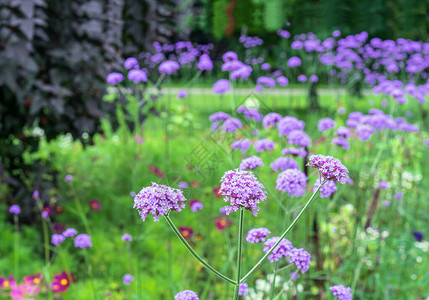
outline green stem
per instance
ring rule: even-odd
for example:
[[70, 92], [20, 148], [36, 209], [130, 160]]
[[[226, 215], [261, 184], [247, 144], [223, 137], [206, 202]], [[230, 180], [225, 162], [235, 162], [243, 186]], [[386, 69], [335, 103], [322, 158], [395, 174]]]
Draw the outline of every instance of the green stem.
[[168, 215], [164, 216], [167, 222], [173, 231], [179, 239], [188, 250], [202, 265], [222, 279], [234, 285], [237, 285], [237, 282], [220, 273], [220, 272], [216, 270], [210, 265], [206, 262], [196, 253], [185, 239], [181, 234]]
[[45, 264], [48, 265], [49, 263], [49, 240], [48, 231], [47, 222], [44, 218], [42, 221], [43, 230], [44, 242]]
[[19, 225], [18, 216], [19, 215], [15, 214], [13, 216], [15, 228], [15, 234], [14, 253], [14, 272], [16, 277], [19, 277], [19, 273], [18, 275], [19, 269]]
[[306, 210], [315, 198], [315, 196], [323, 185], [327, 182], [325, 180], [316, 190], [312, 195], [305, 205], [293, 221], [283, 234], [282, 234], [277, 242], [271, 248], [258, 262], [240, 281], [240, 283], [245, 282], [248, 277], [254, 272], [275, 249], [285, 237], [296, 224]]
[[275, 289], [275, 285], [277, 273], [277, 269], [278, 261], [276, 261], [274, 268], [274, 272], [273, 279], [271, 287], [270, 300], [273, 300], [274, 299]]
[[[239, 225], [237, 253], [237, 278], [236, 282], [240, 284], [241, 268], [242, 255], [243, 235], [243, 227], [244, 211], [242, 207], [240, 207], [239, 212]], [[236, 284], [234, 290], [234, 300], [237, 300], [239, 296], [239, 284]]]

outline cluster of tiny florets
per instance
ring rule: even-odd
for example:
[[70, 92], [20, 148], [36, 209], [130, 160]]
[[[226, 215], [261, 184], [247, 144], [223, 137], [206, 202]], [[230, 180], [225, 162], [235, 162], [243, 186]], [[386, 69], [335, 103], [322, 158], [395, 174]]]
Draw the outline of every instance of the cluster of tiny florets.
[[336, 286], [332, 286], [329, 288], [334, 296], [336, 296], [336, 299], [341, 300], [352, 300], [351, 288], [350, 287], [346, 287], [343, 285], [334, 285]]
[[237, 211], [241, 207], [242, 207], [250, 211], [256, 216], [259, 209], [257, 206], [258, 203], [267, 199], [266, 190], [265, 192], [264, 187], [250, 171], [245, 171], [236, 169], [236, 170], [227, 171], [222, 178], [219, 193], [225, 197], [224, 200], [231, 205], [226, 207], [226, 214]]
[[329, 180], [336, 182], [344, 183], [348, 177], [348, 170], [341, 162], [341, 161], [331, 156], [319, 155], [310, 155], [308, 166], [318, 168], [320, 173], [324, 179]]
[[173, 188], [163, 185], [159, 185], [153, 182], [151, 187], [145, 187], [134, 197], [134, 207], [138, 210], [141, 217], [144, 221], [149, 214], [152, 214], [155, 222], [159, 220], [159, 215], [167, 215], [169, 211], [181, 211], [185, 207], [185, 203], [186, 199], [183, 194], [181, 190]]
[[246, 241], [250, 243], [255, 243], [264, 242], [269, 234], [271, 234], [271, 231], [266, 228], [262, 227], [260, 228], [254, 228], [250, 230], [249, 230], [248, 234], [246, 238]]
[[305, 192], [305, 190], [307, 179], [306, 175], [301, 171], [297, 169], [287, 169], [279, 174], [276, 181], [276, 190], [287, 192], [290, 196], [294, 196], [301, 197]]

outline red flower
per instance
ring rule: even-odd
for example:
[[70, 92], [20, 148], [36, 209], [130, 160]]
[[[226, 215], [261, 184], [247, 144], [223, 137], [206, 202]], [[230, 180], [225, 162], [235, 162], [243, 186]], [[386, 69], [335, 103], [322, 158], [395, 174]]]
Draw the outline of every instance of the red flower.
[[223, 231], [226, 228], [232, 225], [232, 220], [222, 216], [218, 217], [215, 217], [214, 220], [214, 224], [215, 222], [216, 227], [219, 231]]
[[194, 236], [194, 232], [192, 228], [188, 227], [179, 227], [179, 230], [182, 236], [186, 239], [190, 239]]
[[27, 284], [38, 285], [40, 284], [42, 280], [41, 273], [39, 273], [34, 275], [28, 276], [24, 276], [24, 280]]
[[89, 202], [90, 209], [94, 211], [99, 211], [101, 208], [101, 202], [99, 200], [95, 199], [91, 199]]
[[200, 183], [194, 180], [192, 181], [190, 182], [192, 183], [190, 183], [192, 187], [193, 187], [197, 188], [201, 186]]
[[149, 165], [148, 167], [151, 173], [152, 173], [160, 178], [164, 178], [164, 173], [158, 168], [152, 165]]
[[218, 198], [222, 196], [219, 191], [220, 191], [220, 186], [218, 186], [214, 188], [213, 191], [215, 197]]
[[65, 292], [68, 288], [70, 286], [71, 282], [74, 282], [75, 280], [74, 276], [70, 273], [71, 274], [67, 274], [64, 270], [61, 274], [55, 275], [54, 276], [51, 286], [53, 292]]

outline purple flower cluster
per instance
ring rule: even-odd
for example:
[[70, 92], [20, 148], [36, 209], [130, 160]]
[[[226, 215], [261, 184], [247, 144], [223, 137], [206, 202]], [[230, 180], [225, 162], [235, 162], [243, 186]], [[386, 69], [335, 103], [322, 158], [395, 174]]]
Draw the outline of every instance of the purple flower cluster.
[[305, 193], [305, 189], [307, 181], [307, 176], [301, 171], [297, 169], [287, 169], [279, 174], [276, 181], [276, 189], [280, 191], [287, 192], [291, 196], [301, 197]]
[[199, 300], [198, 294], [195, 292], [191, 290], [185, 290], [178, 293], [174, 296], [174, 300]]
[[73, 228], [68, 228], [61, 234], [65, 237], [71, 237], [75, 236], [78, 232]]
[[244, 296], [248, 294], [248, 284], [246, 283], [241, 283], [239, 287], [239, 291], [238, 292], [239, 296]]
[[243, 139], [241, 140], [237, 140], [232, 143], [231, 146], [233, 150], [241, 149], [241, 152], [244, 153], [249, 149], [252, 143], [251, 140], [247, 139]]
[[92, 247], [91, 237], [87, 234], [79, 234], [79, 235], [75, 237], [74, 244], [75, 247], [78, 248], [87, 248]]
[[270, 167], [274, 170], [272, 171], [276, 172], [280, 170], [294, 169], [298, 169], [299, 168], [298, 164], [294, 159], [287, 157], [280, 157], [278, 158], [270, 164]]
[[159, 65], [158, 69], [160, 73], [168, 74], [170, 75], [181, 68], [178, 62], [170, 60], [166, 60]]
[[130, 81], [132, 81], [136, 84], [140, 82], [145, 82], [147, 81], [147, 77], [146, 73], [142, 70], [136, 69], [131, 69], [128, 74], [127, 77]]
[[65, 237], [61, 234], [53, 234], [51, 238], [51, 243], [54, 245], [58, 245], [62, 243], [63, 241], [64, 243]]
[[223, 201], [229, 202], [230, 206], [226, 206], [227, 214], [237, 211], [241, 206], [251, 212], [256, 216], [259, 209], [258, 203], [267, 199], [266, 190], [265, 192], [264, 187], [250, 171], [236, 170], [227, 171], [222, 178], [219, 193], [225, 197]]
[[[287, 257], [289, 252], [289, 251], [293, 249], [293, 247], [292, 243], [288, 240], [284, 238], [276, 247], [271, 253], [268, 257], [269, 261], [272, 263], [278, 261], [283, 257]], [[281, 237], [272, 237], [265, 241], [263, 251], [266, 252], [270, 251], [270, 250], [277, 242], [280, 238]]]
[[350, 287], [346, 287], [343, 285], [334, 285], [336, 286], [332, 286], [329, 288], [333, 295], [337, 297], [335, 298], [338, 300], [352, 300], [351, 288]]
[[254, 143], [254, 147], [257, 153], [267, 150], [269, 151], [274, 149], [275, 145], [276, 144], [272, 141], [268, 139], [259, 139], [261, 140], [256, 140]]
[[271, 231], [266, 228], [262, 227], [260, 228], [254, 228], [250, 230], [249, 230], [248, 234], [246, 238], [246, 241], [250, 243], [258, 243], [263, 242], [265, 241], [267, 236], [271, 234]]
[[334, 134], [335, 135], [339, 137], [346, 138], [346, 139], [350, 137], [351, 135], [351, 130], [349, 128], [342, 126], [340, 127], [338, 127]]
[[330, 118], [325, 118], [318, 121], [318, 130], [321, 132], [323, 132], [332, 128], [336, 126], [336, 125], [335, 121]]
[[257, 78], [257, 84], [264, 85], [270, 88], [274, 88], [276, 84], [276, 81], [272, 78], [264, 76]]
[[116, 85], [124, 80], [124, 76], [122, 74], [115, 72], [114, 72], [107, 75], [106, 80], [107, 83], [112, 85]]
[[295, 56], [292, 57], [291, 56], [287, 62], [287, 66], [290, 68], [297, 67], [301, 65], [301, 63], [302, 63], [300, 58]]
[[13, 214], [18, 215], [21, 213], [21, 209], [20, 209], [19, 205], [15, 204], [11, 206], [10, 205], [9, 212], [9, 213]]
[[294, 117], [288, 116], [286, 116], [277, 122], [277, 127], [279, 132], [279, 136], [287, 136], [290, 132], [298, 130], [302, 130], [304, 128], [305, 124], [304, 122], [299, 120]]
[[285, 76], [280, 76], [276, 78], [276, 81], [278, 85], [283, 86], [287, 86], [289, 83], [288, 77], [287, 79]]
[[145, 221], [146, 217], [150, 214], [152, 214], [155, 222], [159, 220], [159, 215], [167, 215], [171, 211], [181, 211], [185, 206], [186, 199], [184, 196], [182, 191], [165, 185], [159, 185], [153, 182], [151, 187], [145, 187], [134, 197], [134, 205], [133, 207], [137, 209], [143, 221]]
[[202, 54], [199, 59], [197, 66], [198, 69], [202, 71], [211, 71], [213, 68], [213, 63], [211, 59], [208, 54]]
[[293, 248], [288, 251], [287, 255], [289, 258], [289, 262], [295, 264], [299, 270], [303, 273], [304, 273], [308, 270], [311, 263], [311, 255], [307, 251], [302, 248]]
[[134, 278], [133, 276], [129, 274], [125, 274], [123, 277], [123, 282], [125, 285], [129, 285], [131, 282], [132, 280], [133, 282]]
[[288, 141], [288, 143], [294, 145], [304, 147], [311, 147], [312, 143], [310, 138], [304, 131], [300, 130], [294, 130], [287, 135]]
[[271, 126], [275, 126], [278, 121], [282, 119], [282, 117], [280, 114], [276, 113], [267, 113], [269, 114], [265, 115], [262, 121], [263, 126], [266, 128], [270, 127]]
[[345, 182], [348, 177], [348, 170], [341, 162], [341, 161], [331, 156], [319, 155], [310, 155], [308, 166], [318, 168], [320, 173], [323, 178], [327, 180], [331, 180], [335, 182], [345, 183]]
[[122, 241], [131, 242], [132, 240], [132, 236], [126, 233], [125, 234], [121, 236]]
[[204, 206], [203, 205], [199, 200], [195, 199], [194, 199], [190, 201], [189, 205], [192, 212], [196, 212], [203, 209]]
[[209, 116], [209, 120], [213, 122], [216, 121], [225, 120], [230, 118], [230, 115], [224, 112], [220, 111], [218, 112], [217, 112]]
[[350, 147], [350, 145], [347, 139], [342, 137], [334, 137], [331, 141], [332, 144], [335, 145], [339, 146], [345, 149], [349, 149]]
[[227, 119], [223, 124], [222, 129], [222, 130], [228, 132], [235, 132], [235, 131], [243, 126], [241, 121], [239, 119], [230, 117], [232, 118]]
[[261, 158], [256, 156], [250, 156], [250, 157], [243, 159], [240, 164], [239, 168], [240, 170], [255, 169], [255, 168], [264, 166], [264, 164]]
[[231, 91], [231, 85], [228, 79], [220, 79], [213, 84], [213, 93], [216, 94], [222, 94], [228, 92], [230, 89]]
[[307, 151], [303, 148], [296, 148], [288, 147], [290, 148], [285, 148], [282, 150], [282, 154], [284, 155], [291, 154], [293, 156], [297, 156], [303, 158], [307, 155]]
[[[327, 181], [319, 190], [321, 199], [322, 198], [327, 198], [331, 196], [337, 189], [336, 183], [333, 181]], [[318, 177], [313, 187], [313, 193], [315, 192], [321, 183], [319, 178]]]
[[388, 189], [390, 185], [389, 182], [385, 181], [381, 181], [380, 183], [379, 181], [379, 185], [378, 183], [379, 188], [384, 189]]

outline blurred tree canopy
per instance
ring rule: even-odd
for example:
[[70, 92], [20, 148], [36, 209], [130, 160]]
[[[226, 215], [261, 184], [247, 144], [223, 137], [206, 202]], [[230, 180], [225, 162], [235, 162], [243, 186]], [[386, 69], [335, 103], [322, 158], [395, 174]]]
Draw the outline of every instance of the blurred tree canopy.
[[[429, 5], [428, 1], [412, 0], [311, 0], [307, 1], [287, 0], [216, 0], [212, 1], [202, 0], [195, 0], [192, 5], [198, 8], [193, 16], [192, 28], [204, 35], [210, 35], [217, 39], [224, 38], [231, 34], [225, 29], [234, 23], [234, 32], [239, 33], [244, 27], [249, 35], [257, 35], [263, 38], [269, 33], [274, 32], [281, 27], [285, 28], [287, 20], [291, 23], [290, 30], [292, 34], [312, 32], [318, 35], [328, 35], [338, 28], [345, 34], [353, 34], [363, 31], [367, 31], [370, 37], [377, 37], [385, 39], [407, 38], [417, 40], [426, 40], [429, 32], [428, 18], [429, 12]], [[233, 6], [232, 12], [228, 7]]]

